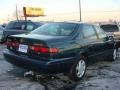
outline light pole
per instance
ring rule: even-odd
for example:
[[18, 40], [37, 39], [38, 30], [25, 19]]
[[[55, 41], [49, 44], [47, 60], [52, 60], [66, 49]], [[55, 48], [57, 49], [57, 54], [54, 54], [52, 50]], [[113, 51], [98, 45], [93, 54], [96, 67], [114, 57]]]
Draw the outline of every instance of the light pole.
[[81, 14], [81, 0], [79, 0], [79, 15], [80, 21], [82, 21]]
[[18, 8], [16, 3], [16, 19], [19, 20], [18, 15]]

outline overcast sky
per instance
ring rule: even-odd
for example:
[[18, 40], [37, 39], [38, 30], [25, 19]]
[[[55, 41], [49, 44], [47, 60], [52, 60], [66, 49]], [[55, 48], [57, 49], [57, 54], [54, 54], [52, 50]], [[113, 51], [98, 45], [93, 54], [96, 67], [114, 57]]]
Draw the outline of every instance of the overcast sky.
[[[23, 6], [30, 6], [37, 7], [41, 7], [45, 9], [45, 14], [48, 15], [56, 15], [60, 14], [61, 15], [65, 15], [70, 14], [77, 13], [79, 12], [79, 8], [78, 4], [79, 0], [1, 0], [0, 3], [0, 11], [1, 9], [0, 15], [0, 19], [3, 18], [7, 18], [9, 14], [10, 15], [14, 13], [12, 12], [15, 11], [15, 7], [16, 3], [18, 5], [18, 9], [22, 9]], [[88, 15], [92, 13], [107, 12], [111, 12], [112, 13], [116, 12], [120, 12], [120, 0], [81, 0], [82, 8], [82, 12], [84, 13], [88, 13]]]

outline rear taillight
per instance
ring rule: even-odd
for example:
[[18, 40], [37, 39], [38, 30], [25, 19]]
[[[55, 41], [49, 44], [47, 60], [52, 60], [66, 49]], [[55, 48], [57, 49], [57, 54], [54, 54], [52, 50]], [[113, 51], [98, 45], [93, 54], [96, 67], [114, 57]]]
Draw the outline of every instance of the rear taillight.
[[49, 49], [50, 53], [57, 53], [59, 50], [56, 48], [51, 48]]
[[58, 53], [59, 50], [56, 48], [51, 48], [40, 46], [30, 46], [30, 49], [34, 51], [34, 52], [39, 54], [40, 53], [44, 53], [42, 54], [49, 53]]

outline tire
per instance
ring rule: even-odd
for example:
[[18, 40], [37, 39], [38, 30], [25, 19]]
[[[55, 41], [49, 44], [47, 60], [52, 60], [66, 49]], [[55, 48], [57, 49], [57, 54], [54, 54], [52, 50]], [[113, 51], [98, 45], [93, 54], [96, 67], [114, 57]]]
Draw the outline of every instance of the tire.
[[70, 70], [69, 74], [69, 78], [72, 80], [77, 81], [81, 80], [84, 76], [86, 71], [86, 66], [87, 68], [86, 63], [86, 61], [84, 57], [82, 57], [84, 56], [80, 57], [77, 61], [72, 67]]
[[116, 61], [118, 58], [118, 48], [115, 48], [113, 51], [113, 56], [111, 61]]
[[9, 36], [10, 35], [6, 36], [5, 41], [6, 43], [7, 41], [7, 40]]

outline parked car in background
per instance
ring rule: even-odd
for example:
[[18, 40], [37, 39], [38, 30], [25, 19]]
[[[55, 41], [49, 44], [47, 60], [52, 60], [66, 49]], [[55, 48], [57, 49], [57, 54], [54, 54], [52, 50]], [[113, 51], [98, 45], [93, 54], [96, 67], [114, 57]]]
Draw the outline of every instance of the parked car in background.
[[7, 48], [4, 52], [4, 56], [7, 61], [17, 66], [40, 73], [41, 74], [47, 74], [66, 73], [71, 79], [76, 80], [80, 80], [85, 74], [87, 66], [91, 61], [103, 60], [105, 59], [114, 61], [116, 60], [117, 50], [115, 42], [110, 39], [100, 27], [85, 23], [75, 22], [60, 22], [58, 23], [50, 23], [43, 25], [35, 30], [27, 34], [15, 35], [8, 37], [7, 42]]
[[0, 25], [0, 41], [1, 43], [3, 33], [4, 27], [3, 29], [2, 25]]
[[5, 42], [8, 36], [13, 35], [25, 33], [27, 33], [37, 28], [42, 25], [44, 24], [41, 22], [34, 22], [29, 20], [25, 21], [27, 20], [15, 20], [17, 21], [12, 21], [8, 23], [3, 32], [3, 34], [2, 41]]
[[120, 29], [119, 25], [115, 24], [103, 24], [99, 26], [106, 32], [108, 36], [110, 36], [115, 37], [113, 38], [117, 41], [120, 40]]
[[114, 40], [116, 43], [117, 47], [120, 47], [120, 28], [119, 24], [115, 23], [116, 24], [112, 23], [110, 24], [101, 24], [100, 27], [105, 31], [107, 35], [113, 39], [114, 39]]
[[5, 23], [1, 25], [3, 26], [1, 27], [5, 28], [7, 24]]

